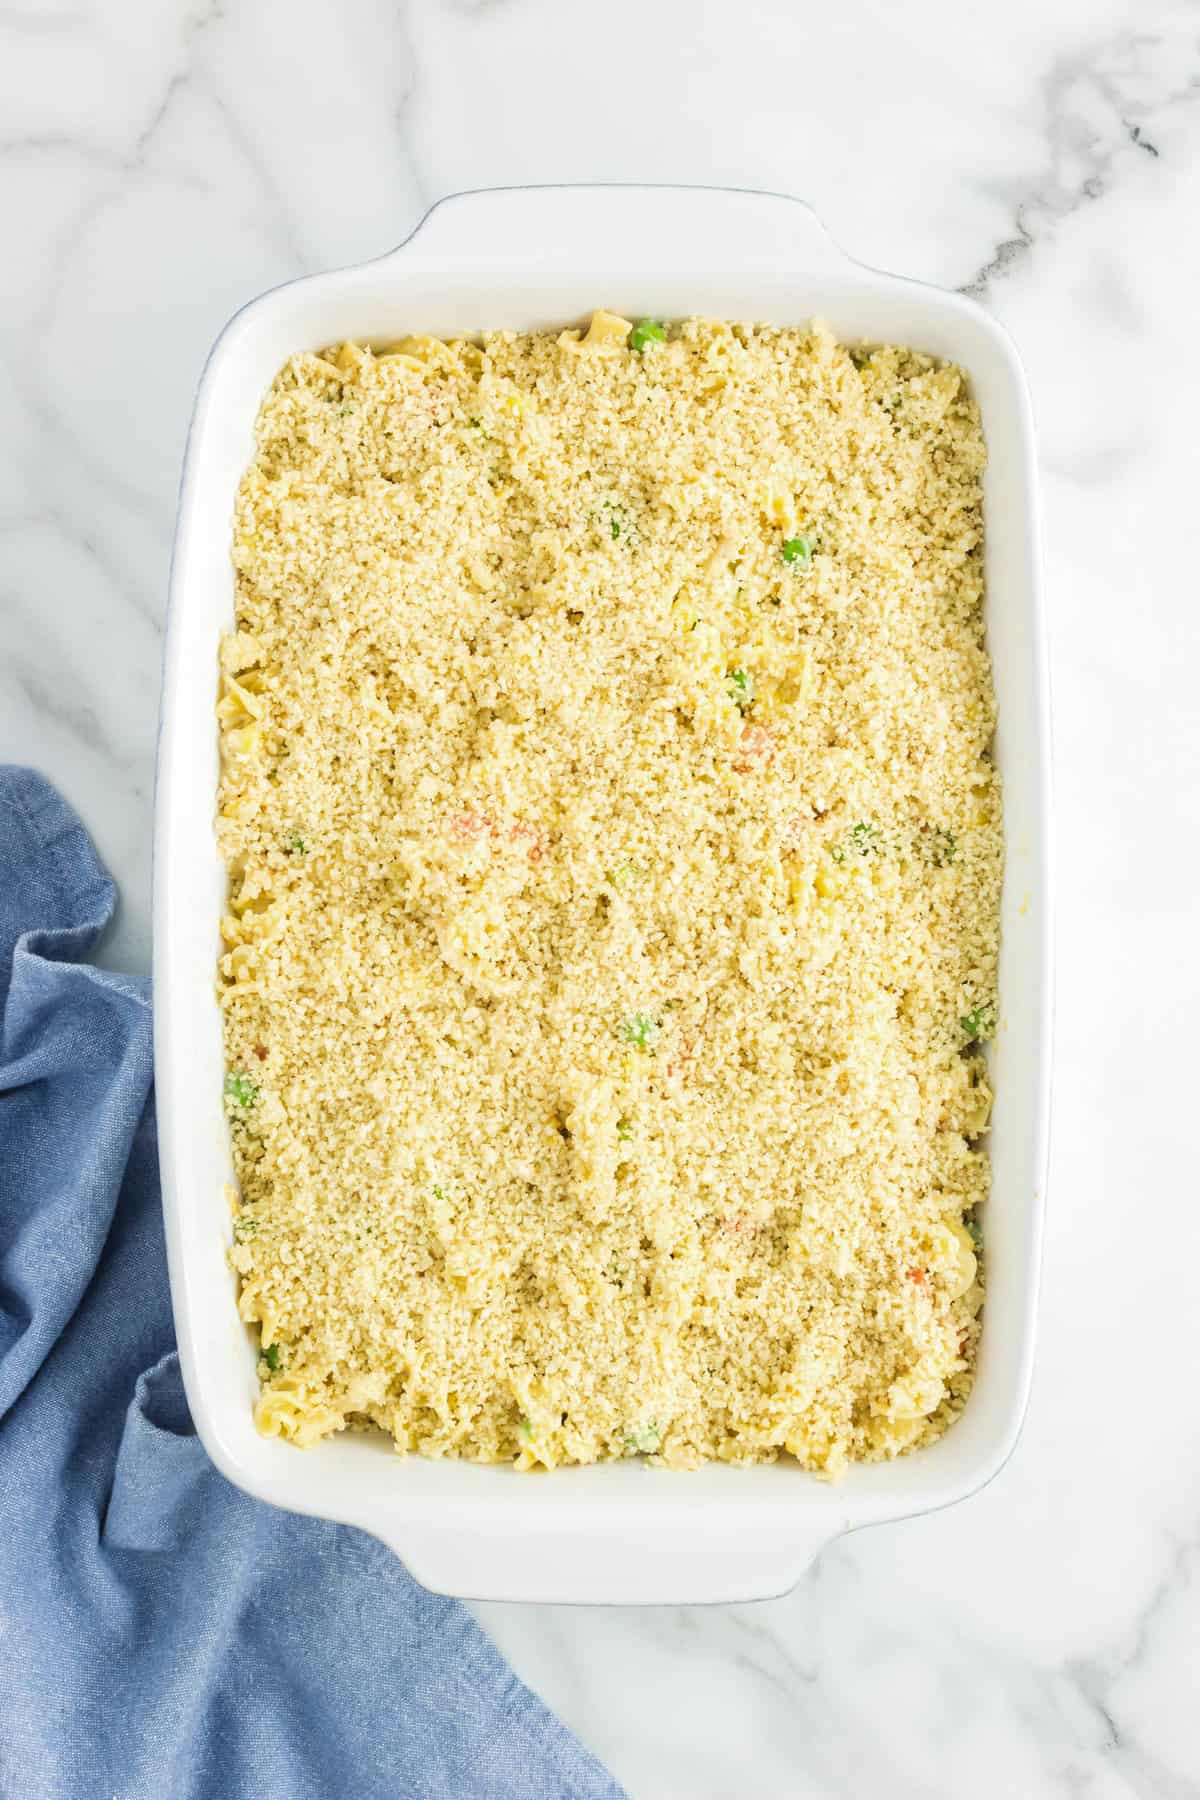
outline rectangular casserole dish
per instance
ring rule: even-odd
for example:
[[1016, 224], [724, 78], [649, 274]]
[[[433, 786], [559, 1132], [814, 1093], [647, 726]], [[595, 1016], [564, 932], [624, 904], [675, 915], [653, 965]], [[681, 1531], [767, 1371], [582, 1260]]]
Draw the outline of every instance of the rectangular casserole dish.
[[[405, 245], [375, 262], [279, 287], [240, 310], [215, 344], [200, 386], [187, 449], [170, 590], [156, 796], [154, 928], [156, 1073], [163, 1196], [172, 1293], [183, 1374], [196, 1428], [214, 1462], [232, 1482], [269, 1503], [362, 1527], [390, 1545], [420, 1581], [436, 1591], [492, 1600], [685, 1603], [756, 1599], [788, 1590], [823, 1544], [842, 1531], [941, 1508], [977, 1490], [1004, 1465], [1020, 1429], [1030, 1383], [1047, 1157], [1050, 987], [1047, 703], [1031, 414], [1024, 376], [1008, 337], [978, 306], [960, 296], [863, 268], [838, 251], [806, 206], [780, 196], [713, 189], [591, 187], [506, 190], [460, 195], [436, 205]], [[454, 1461], [399, 1460], [385, 1438], [347, 1432], [305, 1453], [254, 1431], [256, 1348], [237, 1315], [223, 1185], [233, 1177], [221, 1094], [224, 1069], [215, 973], [225, 881], [213, 834], [218, 761], [215, 715], [218, 637], [232, 622], [231, 525], [236, 487], [252, 453], [254, 419], [264, 392], [289, 354], [342, 340], [562, 326], [598, 305], [635, 317], [698, 314], [793, 325], [821, 317], [841, 339], [898, 342], [962, 364], [980, 402], [990, 458], [985, 487], [987, 623], [999, 708], [995, 755], [1003, 778], [1007, 858], [1002, 908], [999, 1028], [990, 1054], [997, 1096], [991, 1142], [994, 1184], [985, 1220], [988, 1288], [977, 1383], [964, 1417], [933, 1446], [890, 1463], [853, 1467], [838, 1484], [825, 1484], [785, 1462], [746, 1470], [714, 1465], [692, 1474], [651, 1473], [635, 1462], [559, 1470], [550, 1478]]]

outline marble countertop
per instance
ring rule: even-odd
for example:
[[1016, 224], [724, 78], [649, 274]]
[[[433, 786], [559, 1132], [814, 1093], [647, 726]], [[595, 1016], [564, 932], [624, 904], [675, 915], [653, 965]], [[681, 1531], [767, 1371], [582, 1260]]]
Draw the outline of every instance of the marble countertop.
[[207, 348], [232, 309], [270, 283], [386, 250], [439, 194], [474, 185], [591, 179], [713, 182], [791, 191], [810, 201], [844, 247], [867, 262], [977, 294], [1010, 328], [1029, 368], [1039, 421], [1055, 717], [1060, 926], [1056, 1106], [1044, 1307], [1032, 1408], [1017, 1455], [984, 1494], [947, 1513], [841, 1540], [785, 1600], [738, 1609], [478, 1609], [517, 1668], [608, 1761], [638, 1800], [1085, 1796], [1200, 1796], [1200, 1359], [1192, 1293], [1200, 1260], [1200, 1191], [1193, 1140], [1200, 806], [1200, 632], [1195, 294], [1200, 286], [1200, 13], [1194, 0], [1009, 0], [1005, 5], [849, 0], [821, 9], [768, 0], [611, 0], [601, 9], [543, 0], [9, 0], [0, 8], [0, 179], [8, 252], [0, 262], [0, 757], [36, 763], [78, 806], [120, 881], [124, 904], [104, 960], [147, 968], [151, 793], [161, 631], [178, 471], [193, 390]]

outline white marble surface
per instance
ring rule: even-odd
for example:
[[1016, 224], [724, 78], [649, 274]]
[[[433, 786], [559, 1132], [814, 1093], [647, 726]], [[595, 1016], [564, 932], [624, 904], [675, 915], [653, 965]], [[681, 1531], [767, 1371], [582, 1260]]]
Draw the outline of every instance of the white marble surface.
[[0, 755], [37, 763], [80, 808], [123, 885], [124, 908], [106, 960], [147, 966], [149, 834], [160, 636], [179, 462], [193, 387], [208, 344], [234, 306], [269, 283], [390, 247], [439, 193], [471, 185], [595, 178], [723, 182], [792, 191], [810, 200], [846, 247], [869, 262], [981, 294], [1017, 336], [1036, 391], [1045, 490], [1061, 867], [1057, 1101], [1042, 1339], [1031, 1416], [1016, 1458], [985, 1494], [949, 1513], [835, 1544], [790, 1598], [758, 1607], [660, 1611], [481, 1608], [484, 1621], [518, 1668], [601, 1753], [638, 1800], [1085, 1796], [1200, 1796], [1200, 1188], [1194, 1147], [1200, 786], [1200, 529], [1195, 298], [1200, 282], [1200, 8], [1191, 0], [846, 0], [821, 8], [772, 0], [606, 0], [100, 0], [3, 0], [0, 15], [0, 650]]

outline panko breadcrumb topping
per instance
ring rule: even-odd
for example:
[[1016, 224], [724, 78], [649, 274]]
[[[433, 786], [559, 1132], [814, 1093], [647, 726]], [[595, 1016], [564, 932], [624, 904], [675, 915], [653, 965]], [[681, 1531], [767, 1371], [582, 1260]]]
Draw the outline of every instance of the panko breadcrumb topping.
[[848, 350], [826, 331], [596, 316], [585, 331], [486, 335], [479, 343], [410, 339], [380, 354], [352, 344], [291, 359], [265, 399], [235, 515], [236, 626], [222, 648], [220, 841], [231, 875], [221, 968], [237, 1190], [231, 1194], [242, 1317], [261, 1326], [259, 1428], [302, 1444], [373, 1421], [407, 1451], [545, 1467], [638, 1455], [677, 1467], [792, 1457], [823, 1474], [933, 1440], [961, 1410], [971, 1385], [982, 1293], [976, 1264], [990, 1096], [981, 1046], [994, 1027], [1002, 823], [982, 613], [981, 422], [961, 371], [897, 347]]

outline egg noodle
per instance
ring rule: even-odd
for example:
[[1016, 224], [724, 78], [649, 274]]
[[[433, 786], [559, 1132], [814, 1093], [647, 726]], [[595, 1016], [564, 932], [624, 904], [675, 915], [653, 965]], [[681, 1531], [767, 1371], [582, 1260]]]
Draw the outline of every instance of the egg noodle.
[[597, 312], [585, 329], [295, 355], [265, 397], [235, 516], [236, 627], [221, 646], [219, 839], [231, 876], [220, 973], [237, 1189], [230, 1192], [241, 1315], [260, 1329], [258, 1427], [304, 1446], [345, 1427], [380, 1426], [405, 1451], [545, 1467], [638, 1455], [675, 1467], [792, 1457], [822, 1474], [929, 1442], [960, 1413], [971, 1386], [982, 1297], [978, 1256], [990, 1095], [981, 1044], [994, 1027], [1002, 833], [990, 667], [984, 643], [980, 418], [961, 371], [898, 347], [844, 348], [827, 332], [690, 320], [669, 326]]

